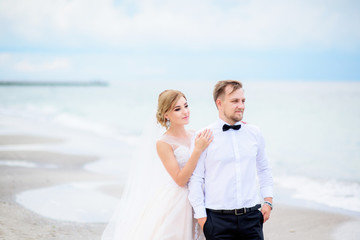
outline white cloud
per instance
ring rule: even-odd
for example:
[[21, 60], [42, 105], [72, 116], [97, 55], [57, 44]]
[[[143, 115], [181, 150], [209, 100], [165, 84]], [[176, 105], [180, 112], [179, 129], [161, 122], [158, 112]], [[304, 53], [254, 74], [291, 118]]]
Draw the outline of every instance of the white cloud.
[[[81, 46], [83, 44], [93, 44], [119, 46], [138, 46], [165, 45], [192, 48], [210, 48], [220, 46], [232, 48], [272, 49], [277, 48], [299, 48], [309, 45], [313, 47], [328, 48], [359, 48], [360, 34], [357, 24], [360, 20], [359, 10], [350, 1], [302, 1], [298, 0], [290, 1], [281, 0], [275, 1], [214, 1], [202, 0], [192, 1], [188, 0], [178, 1], [141, 0], [134, 1], [126, 0], [115, 6], [112, 0], [95, 1], [79, 0], [68, 1], [58, 0], [50, 1], [46, 0], [14, 0], [0, 2], [0, 17], [11, 27], [10, 32], [19, 38], [23, 37], [34, 44], [42, 43], [46, 44], [69, 45]], [[132, 3], [132, 9], [127, 8]]]
[[27, 72], [39, 72], [48, 71], [61, 70], [66, 69], [70, 67], [70, 63], [69, 60], [65, 59], [54, 59], [54, 60], [47, 62], [37, 63], [29, 62], [28, 60], [24, 60], [17, 63], [14, 66], [15, 69], [20, 71]]

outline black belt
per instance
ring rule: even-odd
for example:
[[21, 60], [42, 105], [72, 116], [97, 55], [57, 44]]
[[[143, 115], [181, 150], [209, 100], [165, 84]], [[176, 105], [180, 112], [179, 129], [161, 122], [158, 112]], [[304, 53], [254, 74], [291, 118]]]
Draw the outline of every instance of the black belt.
[[221, 210], [209, 209], [207, 208], [208, 211], [216, 213], [227, 214], [238, 215], [242, 215], [261, 208], [261, 206], [262, 205], [258, 204], [253, 207], [247, 208], [236, 209], [230, 210]]

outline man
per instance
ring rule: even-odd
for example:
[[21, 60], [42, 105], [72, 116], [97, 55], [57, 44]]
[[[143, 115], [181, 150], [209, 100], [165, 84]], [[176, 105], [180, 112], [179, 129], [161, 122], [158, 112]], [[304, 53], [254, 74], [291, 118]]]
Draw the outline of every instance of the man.
[[[258, 128], [242, 122], [245, 105], [244, 91], [240, 82], [231, 80], [217, 82], [214, 91], [214, 100], [219, 113], [219, 120], [208, 127], [213, 131], [214, 140], [202, 154], [195, 170], [189, 182], [189, 199], [194, 209], [195, 216], [203, 230], [207, 240], [220, 239], [263, 239], [263, 223], [269, 219], [272, 208], [272, 201], [273, 193], [272, 186], [273, 182], [269, 163], [265, 154], [264, 140]], [[261, 207], [258, 194], [259, 186], [261, 195], [264, 200]]]

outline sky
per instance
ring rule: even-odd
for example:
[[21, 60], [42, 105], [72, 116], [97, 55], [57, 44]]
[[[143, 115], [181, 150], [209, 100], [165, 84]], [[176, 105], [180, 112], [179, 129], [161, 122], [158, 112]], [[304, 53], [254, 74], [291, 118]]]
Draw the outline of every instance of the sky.
[[360, 81], [360, 1], [340, 0], [276, 0], [272, 1], [234, 0], [184, 0], [180, 1], [140, 0], [12, 0], [0, 0], [0, 80], [87, 80], [120, 81], [147, 80], [173, 80], [180, 81], [234, 79], [240, 80], [333, 81]]

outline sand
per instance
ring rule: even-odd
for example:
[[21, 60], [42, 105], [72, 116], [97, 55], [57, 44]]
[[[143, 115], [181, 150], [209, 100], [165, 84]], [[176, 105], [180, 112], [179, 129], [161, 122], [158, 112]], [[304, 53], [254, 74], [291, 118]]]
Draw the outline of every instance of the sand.
[[[8, 166], [0, 166], [0, 239], [12, 240], [25, 239], [48, 240], [56, 239], [63, 240], [100, 239], [106, 223], [80, 223], [60, 221], [45, 218], [25, 208], [15, 202], [16, 195], [23, 191], [71, 182], [102, 181], [113, 180], [108, 176], [88, 172], [83, 169], [84, 164], [97, 160], [97, 156], [83, 156], [41, 151], [17, 151], [0, 150], [0, 159], [9, 161], [24, 160], [40, 164], [55, 164], [58, 168], [31, 168]], [[349, 240], [360, 239], [359, 229], [360, 221], [357, 217], [280, 205], [275, 205], [271, 218], [264, 226], [265, 240], [302, 240], [306, 239], [327, 240], [332, 239], [337, 240], [344, 239]], [[62, 142], [62, 139], [56, 139], [32, 136], [10, 135], [0, 136], [0, 145], [9, 144], [25, 144]], [[121, 188], [105, 187], [101, 190], [116, 197], [121, 194]]]
[[270, 219], [264, 226], [264, 231], [265, 239], [270, 240], [299, 240], [304, 239], [328, 240], [332, 239], [337, 240], [341, 240], [360, 239], [359, 230], [355, 231], [352, 227], [354, 223], [360, 226], [360, 220], [349, 216], [343, 215], [320, 211], [317, 211], [289, 206], [278, 206], [273, 211]]
[[[109, 180], [104, 176], [84, 171], [81, 167], [85, 164], [97, 160], [96, 156], [86, 156], [70, 155], [50, 152], [34, 151], [0, 151], [0, 160], [25, 160], [40, 164], [56, 164], [58, 168], [54, 169], [0, 166], [0, 239], [8, 240], [29, 239], [40, 240], [61, 239], [65, 240], [88, 239], [100, 239], [101, 233], [105, 227], [105, 223], [81, 223], [58, 221], [43, 217], [27, 209], [16, 203], [15, 199], [17, 194], [27, 190], [51, 186], [68, 182], [89, 181], [103, 181]], [[4, 137], [0, 136], [0, 143], [4, 145], [4, 139], [9, 140], [11, 144], [18, 143], [24, 144], [26, 139], [32, 141], [27, 144], [42, 143], [46, 142], [43, 137], [17, 136], [12, 137], [8, 136]], [[51, 139], [47, 139], [52, 143], [57, 140]]]

